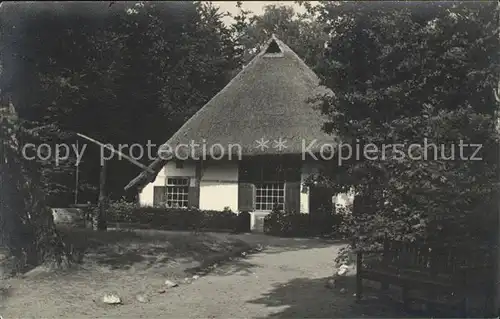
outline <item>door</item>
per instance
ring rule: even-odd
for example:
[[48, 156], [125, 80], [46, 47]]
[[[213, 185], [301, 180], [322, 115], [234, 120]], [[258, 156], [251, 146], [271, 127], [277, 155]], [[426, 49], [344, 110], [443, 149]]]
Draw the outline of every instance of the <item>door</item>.
[[318, 232], [324, 234], [331, 233], [333, 225], [333, 220], [332, 215], [334, 212], [334, 206], [332, 200], [333, 191], [329, 188], [321, 186], [309, 186], [309, 214], [311, 226]]

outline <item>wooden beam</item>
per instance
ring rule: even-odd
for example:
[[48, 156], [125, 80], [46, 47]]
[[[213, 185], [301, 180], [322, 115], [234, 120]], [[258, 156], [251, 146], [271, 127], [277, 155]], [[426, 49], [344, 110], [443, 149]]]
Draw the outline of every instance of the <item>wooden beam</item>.
[[104, 144], [94, 139], [80, 133], [77, 133], [77, 135], [96, 144], [109, 150], [123, 157], [133, 164], [148, 172], [152, 174], [156, 173], [149, 167], [126, 155], [119, 151], [114, 149], [112, 146]]
[[144, 181], [148, 181], [155, 176], [168, 161], [167, 160], [163, 160], [160, 158], [158, 158], [149, 165], [148, 170], [144, 170], [137, 176], [126, 185], [124, 189], [127, 190], [143, 182]]

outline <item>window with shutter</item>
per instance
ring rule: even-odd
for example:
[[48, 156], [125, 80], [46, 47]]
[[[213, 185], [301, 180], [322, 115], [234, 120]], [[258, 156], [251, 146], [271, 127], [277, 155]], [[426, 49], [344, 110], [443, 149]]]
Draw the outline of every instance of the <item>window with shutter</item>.
[[[300, 176], [300, 162], [286, 162], [281, 159], [248, 159], [240, 163], [240, 176], [239, 201], [240, 211], [247, 211], [251, 208], [257, 211], [270, 211], [276, 206], [280, 209], [291, 209], [295, 210], [300, 209]], [[295, 191], [298, 186], [298, 192]], [[290, 200], [287, 196], [291, 196]]]

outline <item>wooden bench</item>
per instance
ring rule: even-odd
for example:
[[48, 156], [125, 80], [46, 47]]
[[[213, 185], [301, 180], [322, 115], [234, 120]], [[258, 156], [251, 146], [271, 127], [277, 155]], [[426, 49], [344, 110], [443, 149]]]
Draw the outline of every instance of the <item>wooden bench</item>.
[[[405, 310], [410, 310], [410, 303], [415, 302], [425, 304], [428, 311], [432, 313], [444, 308], [454, 308], [460, 317], [466, 317], [469, 312], [468, 298], [474, 293], [481, 292], [486, 296], [489, 292], [488, 275], [492, 269], [491, 256], [488, 251], [481, 248], [465, 250], [458, 245], [454, 246], [438, 243], [430, 244], [407, 243], [385, 240], [383, 249], [378, 251], [357, 252], [357, 300], [361, 300], [363, 296], [363, 279], [379, 282], [382, 290], [387, 291], [391, 285], [402, 289], [401, 298], [397, 301], [402, 303]], [[376, 257], [371, 262], [367, 260], [367, 256]]]

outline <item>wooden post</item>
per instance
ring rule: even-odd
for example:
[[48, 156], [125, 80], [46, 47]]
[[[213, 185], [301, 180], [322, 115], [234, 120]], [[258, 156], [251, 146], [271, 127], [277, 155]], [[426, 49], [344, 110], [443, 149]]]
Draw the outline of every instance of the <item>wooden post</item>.
[[[497, 219], [495, 235], [496, 236], [495, 241], [493, 256], [492, 274], [493, 280], [491, 281], [492, 287], [490, 291], [492, 296], [487, 296], [487, 299], [490, 299], [490, 305], [487, 310], [488, 311], [487, 316], [494, 317], [498, 317], [500, 314], [500, 256], [500, 206], [496, 208], [497, 212], [496, 217]], [[498, 160], [500, 163], [500, 145], [497, 150], [498, 156]], [[496, 172], [499, 174], [499, 181], [500, 179], [500, 172]], [[497, 118], [497, 121], [500, 121], [500, 119]]]
[[362, 270], [363, 262], [363, 256], [361, 252], [357, 252], [356, 257], [356, 302], [361, 302], [363, 297], [363, 277], [362, 273], [363, 269]]
[[101, 167], [100, 174], [100, 183], [99, 192], [97, 220], [97, 230], [107, 230], [106, 213], [107, 206], [106, 193], [106, 173], [107, 161], [103, 159], [103, 163]]
[[[389, 240], [387, 234], [384, 237], [383, 247], [382, 264], [383, 264], [385, 269], [388, 269], [392, 260], [391, 261], [392, 258], [389, 245]], [[381, 282], [381, 290], [386, 291], [390, 288], [388, 282]]]
[[[496, 215], [497, 215], [495, 236], [493, 245], [489, 244], [492, 250], [492, 257], [490, 260], [492, 266], [490, 269], [491, 279], [490, 283], [486, 286], [486, 305], [485, 303], [486, 310], [485, 317], [493, 318], [500, 316], [500, 287], [499, 285], [500, 279], [500, 216], [500, 206], [496, 208]], [[500, 156], [500, 148], [500, 146], [498, 152]], [[500, 179], [500, 171], [499, 173], [499, 181]], [[498, 159], [500, 162], [500, 157]]]
[[[492, 276], [491, 285], [486, 297], [487, 299], [487, 317], [496, 317], [500, 315], [500, 288], [499, 284], [500, 280], [500, 204], [497, 200], [497, 206], [495, 211], [496, 215], [496, 224], [494, 244], [491, 245], [494, 249], [492, 261]], [[497, 103], [495, 118], [496, 131], [500, 133], [500, 80], [497, 83], [497, 88], [493, 89], [494, 96]], [[500, 165], [500, 145], [497, 145], [497, 161]], [[497, 166], [497, 173], [498, 179], [500, 182], [500, 172]]]
[[[74, 200], [74, 204], [78, 204], [78, 197], [79, 179], [79, 166], [78, 157], [76, 161], [75, 179], [75, 185]], [[76, 148], [79, 149], [78, 143], [78, 139], [76, 142]]]
[[[492, 311], [492, 317], [498, 317], [500, 314], [500, 289], [499, 285], [500, 279], [500, 205], [500, 201], [496, 201], [498, 206], [495, 211], [497, 220], [495, 232], [495, 251], [493, 254], [493, 264], [492, 297], [493, 299], [491, 303], [492, 309], [487, 309]], [[498, 80], [497, 87], [493, 89], [494, 96], [497, 103], [496, 108], [495, 120], [496, 133], [500, 132], [500, 80]], [[500, 164], [500, 145], [497, 143], [497, 165]], [[500, 174], [499, 167], [497, 167], [498, 180], [500, 181]], [[500, 16], [497, 11], [497, 23], [500, 23]], [[500, 7], [500, 4], [497, 3], [497, 9]], [[499, 33], [496, 37], [500, 37]], [[490, 316], [490, 313], [486, 314]]]

